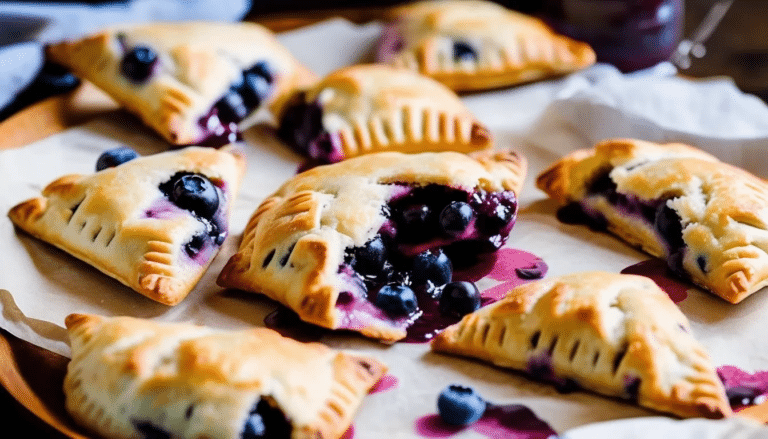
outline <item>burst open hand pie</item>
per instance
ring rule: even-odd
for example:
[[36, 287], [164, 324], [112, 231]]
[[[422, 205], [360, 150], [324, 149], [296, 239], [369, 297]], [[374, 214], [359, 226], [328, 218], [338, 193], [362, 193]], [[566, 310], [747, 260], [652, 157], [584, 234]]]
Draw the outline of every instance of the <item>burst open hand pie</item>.
[[729, 165], [702, 151], [683, 144], [662, 145], [630, 139], [619, 139], [601, 142], [594, 149], [576, 151], [563, 158], [541, 173], [537, 179], [537, 186], [563, 205], [557, 215], [563, 222], [586, 223], [597, 229], [607, 229], [629, 243], [657, 257], [664, 258], [671, 270], [732, 303], [737, 303], [768, 284], [768, 184], [744, 170]]
[[493, 144], [490, 132], [467, 109], [456, 94], [438, 82], [411, 71], [380, 65], [357, 65], [336, 70], [304, 93], [298, 94], [281, 118], [279, 134], [282, 139], [306, 155], [324, 162], [335, 162], [362, 154], [385, 151], [396, 151], [408, 153], [448, 151], [469, 152], [491, 148]]
[[253, 23], [177, 22], [114, 27], [75, 41], [66, 41], [46, 47], [50, 60], [69, 68], [77, 75], [97, 85], [173, 145], [222, 145], [234, 141], [243, 126], [237, 126], [260, 108], [265, 107], [277, 112], [296, 87], [303, 87], [316, 80], [315, 76], [293, 58], [268, 29]]
[[390, 342], [402, 339], [428, 300], [434, 301], [434, 288], [451, 282], [452, 267], [472, 264], [479, 255], [496, 251], [504, 244], [516, 218], [517, 194], [525, 174], [525, 161], [515, 154], [506, 151], [478, 153], [472, 156], [454, 152], [407, 154], [389, 152], [365, 155], [334, 164], [317, 167], [296, 176], [263, 202], [248, 222], [238, 252], [227, 262], [218, 279], [219, 285], [264, 294], [294, 310], [302, 320], [327, 328], [356, 330], [367, 336]]
[[244, 160], [231, 152], [199, 147], [189, 147], [184, 149], [135, 159], [88, 175], [67, 175], [52, 182], [42, 192], [42, 196], [22, 202], [10, 210], [9, 216], [15, 225], [34, 236], [55, 246], [86, 262], [152, 300], [173, 306], [187, 296], [210, 264], [227, 235], [229, 214], [245, 168]]
[[378, 49], [377, 60], [397, 66], [409, 68], [436, 79], [456, 91], [474, 91], [508, 86], [577, 71], [595, 63], [595, 54], [589, 45], [555, 33], [539, 19], [516, 12], [489, 1], [467, 0], [449, 0], [445, 1], [423, 1], [393, 9], [389, 26], [384, 30]]
[[318, 343], [302, 344], [265, 328], [240, 331], [227, 331], [181, 323], [162, 323], [127, 317], [108, 318], [92, 315], [71, 314], [66, 320], [73, 355], [64, 382], [67, 409], [76, 421], [108, 438], [146, 438], [275, 439], [337, 439], [348, 429], [355, 412], [368, 392], [384, 374], [386, 367], [375, 359], [338, 352]]
[[499, 366], [526, 372], [534, 378], [572, 389], [578, 387], [608, 395], [631, 400], [642, 406], [681, 417], [706, 417], [717, 418], [729, 416], [731, 411], [724, 389], [706, 351], [692, 336], [687, 319], [666, 294], [651, 280], [642, 276], [595, 272], [583, 272], [541, 280], [515, 288], [503, 299], [470, 314], [438, 335], [431, 345], [434, 350], [482, 359]]

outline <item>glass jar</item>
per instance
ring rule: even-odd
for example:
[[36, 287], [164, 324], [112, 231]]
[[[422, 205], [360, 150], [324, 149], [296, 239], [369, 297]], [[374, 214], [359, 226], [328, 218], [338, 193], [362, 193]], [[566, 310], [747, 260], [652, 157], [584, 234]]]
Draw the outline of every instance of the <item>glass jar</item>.
[[682, 35], [684, 6], [682, 0], [543, 0], [540, 12], [543, 18], [557, 31], [576, 39], [590, 44], [596, 52], [598, 61], [612, 64], [625, 72], [652, 66], [671, 57]]

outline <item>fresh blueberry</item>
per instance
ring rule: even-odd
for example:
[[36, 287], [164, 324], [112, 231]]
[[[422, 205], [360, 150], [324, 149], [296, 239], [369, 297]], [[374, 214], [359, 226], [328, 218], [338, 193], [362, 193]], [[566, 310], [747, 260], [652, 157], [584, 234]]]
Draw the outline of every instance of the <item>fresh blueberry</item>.
[[290, 438], [292, 429], [285, 417], [284, 413], [278, 408], [274, 407], [265, 399], [260, 399], [247, 418], [240, 436], [241, 439], [286, 439]]
[[476, 61], [477, 59], [477, 52], [466, 42], [460, 41], [456, 41], [453, 45], [453, 57], [455, 61], [465, 61], [463, 60]]
[[239, 122], [242, 120], [248, 115], [249, 111], [245, 104], [242, 96], [234, 89], [230, 88], [224, 95], [215, 105], [219, 118], [222, 123], [235, 122]]
[[199, 174], [183, 174], [174, 181], [170, 195], [171, 201], [181, 208], [191, 211], [200, 217], [205, 218], [211, 218], [217, 210], [219, 205], [219, 198], [215, 187], [207, 178]]
[[121, 71], [130, 81], [137, 83], [145, 82], [151, 75], [158, 59], [156, 54], [151, 48], [144, 46], [137, 46], [125, 54], [120, 66]]
[[115, 167], [121, 164], [137, 158], [138, 154], [132, 149], [126, 146], [123, 146], [104, 151], [97, 160], [96, 165], [96, 170], [97, 172], [108, 168]]
[[446, 284], [451, 281], [452, 275], [452, 265], [450, 259], [440, 250], [434, 252], [428, 250], [416, 256], [412, 263], [411, 281], [417, 286], [426, 284], [430, 281], [434, 286], [438, 286]]
[[477, 227], [479, 231], [488, 236], [492, 236], [500, 233], [509, 227], [516, 215], [517, 201], [514, 193], [510, 191], [499, 193], [480, 193], [473, 197], [473, 204], [477, 212]]
[[481, 301], [480, 292], [473, 283], [464, 281], [452, 282], [445, 285], [442, 290], [439, 300], [439, 307], [441, 314], [448, 316], [461, 317], [475, 311], [480, 307]]
[[271, 91], [271, 85], [273, 81], [273, 76], [268, 67], [267, 62], [259, 62], [251, 68], [245, 71], [243, 77], [243, 83], [240, 89], [240, 92], [246, 104], [252, 108], [257, 108], [263, 100], [267, 98]]
[[46, 61], [37, 77], [35, 79], [36, 85], [49, 88], [51, 92], [60, 93], [72, 90], [80, 84], [80, 80], [64, 67], [60, 65], [47, 61]]
[[370, 275], [379, 275], [383, 269], [387, 256], [387, 250], [381, 236], [376, 236], [363, 246], [355, 250], [354, 266], [355, 270], [363, 274]]
[[486, 403], [474, 389], [464, 386], [453, 384], [445, 388], [439, 395], [437, 404], [440, 417], [447, 423], [452, 425], [463, 426], [471, 424], [480, 419], [486, 410]]
[[467, 228], [474, 218], [474, 211], [468, 203], [460, 201], [454, 201], [449, 204], [440, 212], [439, 219], [440, 225], [445, 233], [451, 236], [457, 236], [462, 234]]
[[384, 285], [378, 292], [375, 302], [376, 306], [383, 310], [391, 316], [404, 316], [413, 313], [417, 308], [417, 302], [416, 297], [412, 289], [403, 285]]
[[278, 136], [301, 153], [307, 154], [310, 143], [318, 137], [323, 130], [322, 118], [323, 114], [322, 109], [317, 103], [307, 104], [303, 102], [299, 102], [288, 106], [281, 120], [278, 130]]

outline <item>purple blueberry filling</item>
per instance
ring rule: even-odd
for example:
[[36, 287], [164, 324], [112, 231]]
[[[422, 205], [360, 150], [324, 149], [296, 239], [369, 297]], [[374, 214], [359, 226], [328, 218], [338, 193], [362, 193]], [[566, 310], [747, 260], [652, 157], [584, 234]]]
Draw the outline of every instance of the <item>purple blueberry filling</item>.
[[139, 433], [143, 439], [171, 439], [172, 435], [168, 432], [150, 422], [144, 421], [134, 421], [133, 423], [134, 427]]
[[202, 145], [213, 146], [221, 146], [238, 140], [240, 136], [238, 124], [250, 114], [252, 114], [271, 93], [274, 76], [266, 62], [262, 61], [243, 71], [241, 76], [212, 107], [210, 111], [200, 119], [198, 123], [203, 133], [202, 138], [198, 143]]
[[341, 140], [337, 134], [332, 134], [325, 130], [322, 120], [323, 113], [321, 105], [317, 102], [305, 103], [303, 94], [300, 94], [293, 103], [288, 106], [280, 122], [278, 130], [278, 136], [297, 151], [321, 162], [332, 163], [344, 160], [344, 154], [341, 147]]
[[470, 44], [464, 41], [455, 41], [453, 45], [453, 56], [454, 60], [458, 62], [467, 60], [470, 61], [477, 61], [478, 55], [476, 51], [472, 47]]
[[282, 411], [278, 408], [269, 399], [261, 398], [251, 411], [243, 427], [240, 437], [242, 439], [287, 439], [291, 437], [292, 427]]
[[122, 74], [132, 82], [139, 84], [146, 82], [154, 72], [158, 62], [157, 54], [150, 47], [142, 46], [136, 46], [126, 52], [120, 64], [120, 70]]
[[[344, 262], [339, 269], [339, 277], [346, 281], [335, 306], [345, 315], [341, 326], [350, 329], [357, 329], [366, 325], [373, 319], [385, 322], [397, 328], [408, 328], [422, 320], [438, 320], [449, 325], [480, 306], [481, 298], [477, 289], [471, 282], [452, 282], [454, 266], [461, 268], [469, 267], [484, 255], [496, 251], [504, 244], [516, 218], [517, 203], [513, 191], [489, 192], [481, 190], [471, 192], [438, 185], [415, 187], [397, 185], [396, 194], [383, 209], [386, 220], [375, 237], [362, 246], [347, 249]], [[419, 324], [416, 330], [430, 332]]]
[[159, 198], [146, 209], [144, 213], [145, 218], [168, 219], [190, 214], [201, 223], [202, 227], [189, 241], [183, 244], [183, 250], [190, 260], [202, 265], [208, 262], [215, 252], [225, 239], [228, 233], [224, 216], [225, 198], [226, 189], [221, 182], [212, 182], [203, 175], [186, 172], [178, 172], [167, 181], [159, 185], [159, 189], [163, 196]]
[[[676, 211], [667, 205], [668, 199], [642, 200], [635, 196], [619, 193], [616, 185], [607, 172], [602, 174], [587, 187], [589, 198], [600, 197], [606, 200], [612, 206], [626, 215], [641, 219], [656, 232], [666, 245], [666, 259], [668, 267], [676, 274], [685, 278], [689, 277], [683, 267], [683, 261], [686, 255], [687, 247], [683, 238], [683, 226], [680, 217]], [[607, 229], [607, 221], [603, 214], [589, 206], [588, 202], [567, 204], [558, 210], [557, 216], [560, 221], [571, 224], [587, 224], [592, 230], [603, 231]], [[707, 268], [707, 261], [705, 256], [697, 256], [696, 261], [698, 266], [704, 273]]]

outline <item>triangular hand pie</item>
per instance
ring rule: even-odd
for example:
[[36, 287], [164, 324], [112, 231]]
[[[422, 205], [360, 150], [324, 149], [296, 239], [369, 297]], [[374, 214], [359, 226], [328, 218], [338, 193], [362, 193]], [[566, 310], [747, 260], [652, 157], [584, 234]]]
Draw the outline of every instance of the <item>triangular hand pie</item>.
[[768, 183], [747, 172], [722, 162], [709, 154], [684, 144], [661, 145], [632, 139], [617, 139], [601, 142], [593, 149], [573, 152], [552, 165], [537, 177], [537, 186], [563, 205], [557, 216], [563, 221], [588, 224], [595, 229], [607, 229], [627, 242], [657, 257], [665, 259], [671, 270], [732, 303], [737, 303], [768, 284]]
[[260, 108], [268, 107], [276, 113], [295, 88], [306, 86], [316, 80], [315, 76], [299, 63], [268, 29], [253, 23], [169, 22], [113, 27], [75, 41], [67, 41], [48, 46], [47, 53], [51, 60], [69, 68], [77, 75], [95, 84], [170, 142], [177, 145], [220, 145], [233, 142], [243, 127], [241, 123]]
[[377, 57], [379, 61], [400, 67], [405, 67], [436, 79], [456, 91], [471, 91], [503, 87], [568, 73], [588, 67], [595, 62], [596, 55], [589, 45], [555, 33], [539, 19], [516, 12], [489, 1], [467, 0], [424, 1], [396, 8], [390, 17], [391, 23], [384, 31], [379, 45]]
[[71, 254], [151, 299], [169, 305], [175, 305], [187, 296], [215, 257], [228, 233], [230, 211], [245, 169], [244, 158], [227, 151], [198, 147], [187, 148], [135, 159], [90, 175], [67, 175], [52, 182], [42, 191], [42, 196], [25, 201], [9, 210], [9, 218], [22, 230]]
[[[494, 252], [504, 244], [516, 218], [517, 198], [525, 173], [525, 160], [507, 151], [477, 153], [472, 156], [454, 152], [407, 154], [390, 152], [365, 155], [334, 164], [317, 167], [297, 175], [261, 204], [248, 223], [239, 250], [227, 263], [218, 279], [219, 285], [264, 294], [294, 310], [301, 319], [327, 328], [356, 330], [367, 336], [390, 342], [405, 338], [407, 329], [420, 314], [419, 308], [413, 308], [415, 301], [433, 300], [430, 288], [450, 283], [452, 267], [470, 264], [480, 255]], [[403, 293], [403, 287], [412, 288], [416, 296], [402, 309], [389, 308], [381, 292], [386, 284], [390, 293]]]
[[538, 379], [571, 389], [579, 387], [602, 394], [631, 400], [642, 406], [681, 417], [705, 417], [718, 418], [731, 415], [731, 410], [724, 389], [705, 349], [692, 337], [688, 321], [667, 295], [651, 280], [645, 277], [601, 272], [583, 272], [537, 281], [515, 288], [503, 299], [464, 317], [462, 321], [446, 329], [432, 343], [433, 350], [478, 358], [500, 366], [523, 371]]
[[335, 162], [355, 156], [374, 152], [391, 151], [410, 153], [447, 151], [470, 152], [491, 148], [493, 144], [491, 134], [469, 111], [455, 93], [436, 81], [405, 69], [397, 69], [383, 65], [357, 65], [336, 70], [305, 92], [298, 94], [281, 118], [279, 133], [281, 138], [310, 157], [326, 162]]
[[362, 400], [387, 369], [373, 358], [340, 353], [318, 343], [305, 344], [286, 338], [267, 328], [238, 331], [227, 331], [181, 323], [163, 323], [133, 318], [72, 314], [65, 319], [71, 342], [72, 354], [64, 384], [66, 408], [76, 421], [105, 437], [114, 438], [146, 437], [229, 439], [265, 438], [278, 439], [337, 439], [345, 432]]

